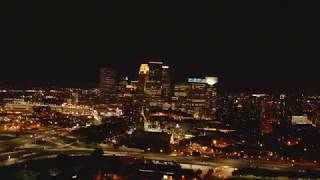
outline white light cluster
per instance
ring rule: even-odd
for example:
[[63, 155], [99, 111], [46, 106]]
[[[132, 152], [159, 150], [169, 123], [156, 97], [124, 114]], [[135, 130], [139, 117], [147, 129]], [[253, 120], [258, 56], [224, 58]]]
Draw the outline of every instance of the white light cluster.
[[191, 83], [205, 83], [211, 85], [213, 85], [217, 83], [218, 82], [218, 78], [216, 77], [205, 77], [205, 79], [199, 78], [188, 78], [188, 82]]

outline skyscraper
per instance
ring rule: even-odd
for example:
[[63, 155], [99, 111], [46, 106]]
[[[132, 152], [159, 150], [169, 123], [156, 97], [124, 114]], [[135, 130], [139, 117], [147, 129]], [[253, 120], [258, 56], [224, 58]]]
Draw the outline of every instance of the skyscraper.
[[261, 102], [260, 122], [260, 130], [262, 135], [272, 133], [273, 131], [273, 125], [277, 123], [279, 120], [279, 115], [277, 109], [277, 103], [276, 103], [271, 100], [263, 99]]
[[149, 96], [150, 100], [154, 100], [160, 98], [162, 94], [162, 68], [163, 62], [150, 61], [149, 63], [148, 61], [149, 70], [150, 68], [148, 79], [146, 82], [145, 94], [148, 96]]
[[148, 81], [150, 86], [148, 87], [152, 87], [152, 91], [155, 92], [157, 92], [157, 94], [161, 94], [162, 97], [169, 97], [170, 93], [170, 75], [169, 66], [166, 65], [162, 62], [154, 61], [147, 62], [150, 69], [149, 77]]
[[148, 64], [141, 64], [140, 67], [138, 77], [138, 86], [137, 88], [139, 93], [144, 93], [146, 87], [146, 83], [149, 79], [149, 77], [150, 69]]
[[156, 81], [161, 82], [162, 80], [162, 67], [164, 63], [163, 62], [151, 61], [149, 63], [148, 61], [148, 65], [150, 69], [150, 71], [149, 80], [152, 81]]
[[187, 83], [178, 83], [174, 85], [173, 95], [172, 99], [173, 105], [173, 109], [178, 110], [183, 112], [187, 112], [188, 103], [187, 102], [187, 98], [189, 94], [190, 88], [191, 88], [189, 84]]
[[142, 64], [141, 64], [138, 77], [139, 84], [138, 87], [138, 92], [140, 92], [145, 95], [145, 98], [150, 106], [161, 106], [165, 100], [169, 99], [170, 91], [170, 81], [169, 66], [163, 64], [165, 63], [158, 61], [149, 61], [148, 63]]
[[116, 74], [115, 70], [109, 67], [105, 67], [100, 69], [100, 84], [101, 98], [104, 102], [108, 103], [111, 99], [114, 93], [115, 84]]
[[290, 116], [288, 103], [288, 99], [286, 95], [285, 94], [281, 94], [280, 97], [280, 124], [285, 127], [286, 126], [290, 125], [290, 120], [289, 116]]
[[176, 84], [174, 90], [174, 95], [172, 99], [174, 103], [174, 109], [186, 112], [190, 114], [193, 114], [194, 118], [199, 119], [215, 119], [216, 113], [216, 101], [217, 95], [216, 84], [218, 81], [218, 77], [206, 77], [205, 79], [199, 78], [189, 78], [188, 83], [184, 83]]
[[168, 98], [170, 95], [171, 84], [170, 83], [170, 71], [169, 66], [162, 66], [162, 95], [164, 98]]

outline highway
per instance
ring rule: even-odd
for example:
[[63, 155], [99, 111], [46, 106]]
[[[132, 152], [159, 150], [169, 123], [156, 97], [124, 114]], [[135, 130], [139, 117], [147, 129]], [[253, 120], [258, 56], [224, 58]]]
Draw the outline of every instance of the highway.
[[[229, 166], [234, 168], [247, 167], [257, 167], [262, 169], [277, 170], [281, 170], [292, 171], [304, 169], [311, 169], [320, 170], [319, 164], [296, 164], [293, 166], [289, 164], [270, 162], [252, 161], [240, 159], [227, 159], [207, 158], [203, 157], [183, 156], [177, 156], [165, 154], [155, 153], [133, 152], [117, 150], [113, 149], [104, 150], [104, 155], [127, 156], [125, 157], [142, 158], [151, 160], [168, 161], [172, 161], [176, 162], [180, 164], [199, 165], [209, 167]], [[35, 147], [25, 148], [17, 151], [1, 153], [0, 156], [1, 161], [0, 166], [12, 164], [19, 162], [23, 162], [41, 158], [54, 157], [60, 154], [63, 154], [76, 156], [89, 155], [93, 152], [94, 148], [87, 148], [72, 146], [63, 147], [59, 148], [55, 147]]]
[[[5, 166], [17, 163], [21, 163], [33, 160], [47, 158], [53, 158], [60, 154], [64, 154], [72, 156], [83, 156], [90, 155], [94, 150], [94, 148], [85, 147], [80, 144], [64, 144], [59, 138], [54, 136], [55, 131], [49, 131], [34, 135], [23, 135], [15, 139], [0, 142], [0, 166]], [[111, 156], [123, 156], [142, 159], [165, 161], [173, 161], [191, 169], [200, 167], [215, 168], [225, 166], [234, 168], [249, 167], [272, 170], [295, 171], [310, 169], [320, 171], [320, 164], [310, 163], [296, 163], [292, 166], [293, 164], [268, 161], [256, 161], [241, 159], [225, 159], [188, 156], [177, 156], [172, 154], [148, 153], [134, 149], [124, 148], [115, 149], [110, 146], [102, 147], [104, 151], [104, 155]], [[49, 145], [40, 145], [32, 143], [37, 140], [42, 140], [50, 142]]]

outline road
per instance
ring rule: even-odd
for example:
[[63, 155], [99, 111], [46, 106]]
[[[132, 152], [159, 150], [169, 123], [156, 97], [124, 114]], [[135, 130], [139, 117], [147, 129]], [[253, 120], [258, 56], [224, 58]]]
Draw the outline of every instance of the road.
[[[10, 165], [11, 164], [20, 163], [32, 160], [44, 158], [50, 158], [55, 157], [59, 154], [76, 155], [76, 156], [89, 155], [93, 152], [94, 148], [88, 148], [80, 145], [64, 144], [62, 140], [54, 136], [57, 130], [40, 133], [32, 136], [28, 134], [12, 140], [0, 142], [0, 166]], [[297, 171], [303, 169], [307, 169], [320, 170], [320, 164], [310, 163], [297, 163], [292, 166], [292, 164], [267, 161], [256, 161], [241, 159], [226, 159], [212, 158], [188, 156], [176, 156], [172, 154], [150, 153], [144, 153], [146, 152], [125, 148], [115, 149], [109, 146], [103, 148], [105, 155], [123, 156], [137, 158], [142, 158], [150, 160], [169, 161], [173, 161], [180, 164], [190, 166], [202, 166], [214, 168], [224, 166], [229, 166], [234, 168], [247, 167], [257, 167], [263, 169], [274, 170]], [[41, 145], [33, 144], [31, 143], [37, 140], [44, 140], [52, 143], [49, 145]]]
[[[154, 153], [134, 152], [128, 152], [112, 149], [114, 150], [104, 150], [104, 154], [107, 155], [123, 156], [137, 158], [142, 158], [151, 160], [168, 161], [173, 161], [181, 164], [198, 165], [210, 167], [228, 166], [236, 168], [245, 167], [249, 167], [249, 165], [263, 169], [275, 170], [279, 170], [294, 171], [304, 169], [311, 169], [320, 170], [319, 164], [295, 164], [293, 167], [289, 164], [270, 162], [252, 161], [240, 159], [227, 159], [207, 158], [203, 157], [181, 156], [176, 156], [165, 154]], [[85, 155], [89, 155], [93, 152], [94, 148], [85, 148], [73, 146], [69, 146], [67, 147], [56, 148], [48, 147], [32, 147], [23, 149], [11, 152], [1, 153], [0, 155], [0, 159], [3, 160], [0, 165], [6, 165], [13, 164], [19, 162], [23, 162], [36, 159], [44, 158], [55, 157], [59, 154], [64, 154], [78, 156]]]

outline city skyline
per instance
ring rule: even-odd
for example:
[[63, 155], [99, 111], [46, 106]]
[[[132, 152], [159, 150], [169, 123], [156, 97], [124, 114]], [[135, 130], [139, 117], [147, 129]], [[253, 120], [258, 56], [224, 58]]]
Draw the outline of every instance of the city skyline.
[[[124, 64], [122, 68], [118, 65], [113, 65], [109, 63], [108, 65], [96, 67], [89, 70], [92, 73], [84, 73], [80, 74], [72, 73], [74, 75], [68, 76], [65, 74], [58, 74], [40, 73], [43, 75], [37, 75], [37, 77], [27, 76], [12, 77], [0, 78], [0, 87], [5, 88], [23, 88], [21, 89], [30, 88], [52, 87], [71, 88], [99, 88], [100, 80], [100, 68], [113, 68], [117, 73], [116, 80], [120, 80], [123, 77], [128, 77], [130, 81], [135, 81], [139, 79], [138, 74], [140, 63], [147, 63], [151, 61], [159, 61], [164, 59], [157, 57], [155, 58], [145, 58], [144, 60], [140, 60], [135, 64], [131, 62], [130, 68], [124, 66], [128, 66], [128, 64]], [[304, 82], [301, 78], [296, 78], [294, 82], [287, 78], [288, 81], [280, 82], [276, 79], [268, 79], [262, 78], [258, 79], [244, 79], [237, 82], [222, 74], [204, 70], [197, 73], [194, 73], [197, 71], [187, 71], [185, 68], [185, 72], [178, 71], [175, 69], [181, 69], [166, 63], [169, 67], [173, 67], [174, 71], [170, 68], [169, 72], [171, 79], [171, 85], [182, 82], [186, 82], [190, 78], [202, 78], [206, 76], [212, 76], [219, 77], [219, 82], [218, 86], [222, 91], [238, 93], [243, 92], [252, 92], [271, 93], [275, 92], [282, 93], [280, 92], [295, 93], [317, 93], [320, 87], [316, 84], [309, 84]], [[39, 72], [34, 72], [33, 76], [41, 72]], [[80, 80], [78, 76], [82, 77]]]
[[262, 1], [244, 0], [240, 1], [232, 0], [215, 1], [215, 6], [209, 6], [207, 1], [190, 1], [163, 3], [130, 1], [127, 5], [115, 6], [109, 1], [43, 1], [36, 2], [8, 2], [9, 7], [0, 14], [0, 180], [43, 180], [62, 179], [87, 180], [91, 179], [102, 180], [112, 179], [123, 180], [182, 180], [241, 179], [320, 179], [320, 94], [319, 71], [320, 11], [312, 7], [303, 10], [302, 4], [289, 1], [278, 2], [269, 6]]

